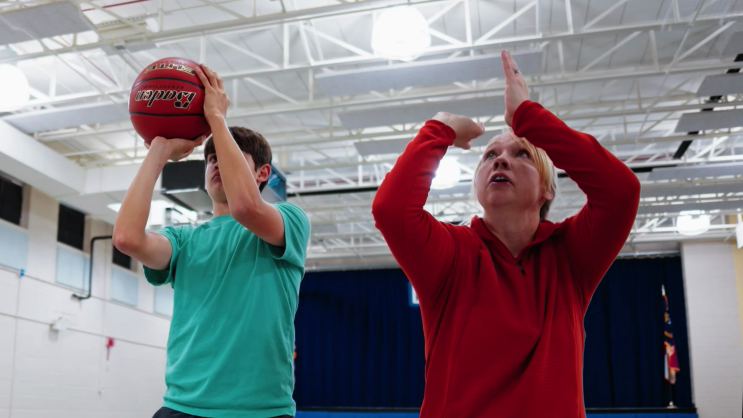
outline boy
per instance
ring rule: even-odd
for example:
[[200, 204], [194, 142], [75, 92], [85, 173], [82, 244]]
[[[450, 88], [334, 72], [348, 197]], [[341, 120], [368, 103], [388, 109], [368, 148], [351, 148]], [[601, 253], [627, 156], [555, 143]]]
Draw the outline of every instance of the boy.
[[199, 226], [167, 227], [158, 233], [145, 231], [155, 182], [167, 160], [177, 161], [187, 156], [204, 141], [156, 138], [150, 144], [148, 153], [124, 199], [114, 227], [114, 246], [144, 264], [147, 281], [155, 285], [171, 284], [175, 289], [173, 314], [167, 348], [165, 404], [152, 418], [224, 417], [257, 418], [294, 416], [292, 361], [294, 338], [294, 320], [310, 231], [309, 219], [300, 208], [288, 203], [270, 204], [262, 200], [260, 193], [267, 183], [270, 173], [271, 149], [262, 135], [245, 128], [227, 127], [225, 117], [229, 104], [221, 78], [205, 66], [195, 70], [205, 86], [204, 112], [213, 134], [204, 151], [206, 161], [205, 184], [213, 203], [213, 219]]

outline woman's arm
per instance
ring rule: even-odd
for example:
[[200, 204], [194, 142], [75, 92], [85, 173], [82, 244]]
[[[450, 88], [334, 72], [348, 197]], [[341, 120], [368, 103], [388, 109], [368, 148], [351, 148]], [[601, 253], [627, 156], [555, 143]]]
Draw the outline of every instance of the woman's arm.
[[553, 114], [534, 102], [529, 101], [528, 88], [509, 52], [501, 51], [506, 81], [505, 102], [506, 106], [505, 119], [517, 136], [525, 138], [545, 151], [557, 167], [563, 169], [587, 196], [587, 203], [578, 214], [564, 221], [568, 256], [576, 286], [582, 297], [584, 312], [587, 307], [593, 292], [624, 244], [630, 232], [638, 209], [640, 193], [640, 183], [632, 171], [612, 154], [605, 149], [590, 135], [573, 130]]
[[413, 285], [422, 300], [431, 300], [438, 293], [453, 262], [456, 244], [451, 234], [451, 226], [437, 221], [424, 207], [436, 170], [448, 147], [454, 145], [469, 149], [469, 142], [483, 133], [482, 126], [463, 116], [439, 113], [433, 120], [429, 120], [421, 129], [415, 139], [409, 143], [391, 171], [387, 174], [374, 199], [372, 210], [377, 227], [383, 234], [393, 254]]
[[587, 196], [587, 202], [578, 214], [565, 220], [566, 239], [571, 267], [577, 286], [583, 297], [585, 308], [599, 282], [621, 249], [631, 230], [638, 208], [640, 193], [640, 183], [632, 171], [590, 135], [573, 130], [553, 114], [535, 102], [526, 101], [519, 106], [513, 117], [513, 128], [517, 136], [524, 137], [547, 153], [557, 167], [563, 169]]

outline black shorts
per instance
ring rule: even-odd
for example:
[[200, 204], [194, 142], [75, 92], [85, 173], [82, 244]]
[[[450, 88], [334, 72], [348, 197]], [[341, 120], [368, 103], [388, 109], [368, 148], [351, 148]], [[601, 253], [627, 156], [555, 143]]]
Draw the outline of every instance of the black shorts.
[[[206, 417], [201, 417], [180, 412], [171, 409], [166, 407], [163, 407], [155, 413], [152, 418], [208, 418]], [[291, 416], [287, 415], [284, 415], [273, 418], [292, 418]]]

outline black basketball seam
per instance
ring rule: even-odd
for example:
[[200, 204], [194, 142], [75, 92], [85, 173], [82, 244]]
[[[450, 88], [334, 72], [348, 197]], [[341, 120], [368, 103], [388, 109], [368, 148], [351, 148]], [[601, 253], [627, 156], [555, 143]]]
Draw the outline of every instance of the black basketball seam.
[[139, 85], [147, 81], [162, 79], [167, 80], [172, 80], [181, 81], [186, 83], [191, 84], [200, 88], [201, 88], [203, 91], [204, 87], [200, 85], [193, 82], [173, 77], [153, 77], [151, 78], [143, 79], [136, 83], [132, 86], [132, 89], [136, 88]]
[[155, 116], [172, 117], [181, 116], [204, 116], [203, 113], [198, 113], [176, 114], [165, 114], [153, 113], [145, 112], [133, 111], [129, 111], [130, 115], [136, 114], [140, 115]]

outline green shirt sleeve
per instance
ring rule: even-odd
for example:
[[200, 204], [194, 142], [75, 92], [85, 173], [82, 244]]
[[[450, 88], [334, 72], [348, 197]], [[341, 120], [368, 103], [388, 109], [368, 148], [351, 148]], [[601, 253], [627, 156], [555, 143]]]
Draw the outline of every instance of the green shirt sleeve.
[[183, 245], [187, 240], [193, 228], [190, 226], [179, 226], [177, 227], [169, 226], [157, 232], [166, 237], [170, 241], [172, 249], [172, 253], [169, 267], [163, 270], [155, 270], [143, 265], [146, 280], [153, 285], [158, 286], [170, 283], [172, 287], [175, 287], [175, 278], [177, 262], [180, 251]]
[[285, 230], [285, 240], [286, 244], [284, 248], [275, 246], [269, 245], [271, 255], [276, 259], [285, 261], [300, 268], [304, 268], [306, 253], [310, 235], [310, 222], [307, 216], [302, 209], [292, 203], [280, 202], [275, 205], [282, 216]]

